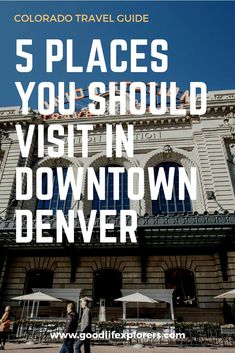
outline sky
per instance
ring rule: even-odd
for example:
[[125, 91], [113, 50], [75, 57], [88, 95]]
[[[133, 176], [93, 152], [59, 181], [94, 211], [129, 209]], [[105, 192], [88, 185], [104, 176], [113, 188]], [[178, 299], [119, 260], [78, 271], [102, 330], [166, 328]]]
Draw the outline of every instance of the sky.
[[[110, 81], [141, 81], [145, 82], [154, 81], [159, 82], [164, 81], [168, 82], [175, 81], [182, 91], [189, 88], [190, 81], [201, 81], [206, 83], [208, 90], [228, 90], [235, 89], [235, 28], [234, 24], [235, 2], [220, 2], [216, 1], [202, 2], [175, 1], [171, 2], [101, 2], [72, 2], [68, 1], [52, 2], [0, 2], [0, 38], [1, 44], [0, 67], [0, 107], [21, 105], [21, 101], [14, 82], [20, 80], [25, 87], [31, 81], [36, 81], [36, 86], [30, 102], [31, 107], [37, 109], [37, 84], [43, 81], [50, 81], [56, 83], [63, 80], [66, 84], [70, 81], [76, 81], [76, 87], [86, 88], [91, 81], [102, 81], [106, 83]], [[164, 73], [154, 73], [150, 70], [146, 73], [131, 73], [129, 69], [126, 73], [112, 73], [109, 67], [109, 45], [112, 39], [118, 38], [125, 39], [129, 45], [131, 39], [147, 38], [149, 43], [154, 39], [165, 39], [168, 43], [168, 70]], [[53, 73], [46, 73], [45, 66], [45, 47], [46, 39], [60, 39], [64, 41], [68, 39], [74, 39], [74, 63], [78, 65], [86, 65], [90, 50], [92, 39], [101, 39], [108, 68], [108, 73], [101, 73], [98, 68], [92, 73], [66, 73], [66, 59], [55, 65]], [[110, 14], [114, 19], [119, 13], [132, 14], [149, 14], [149, 23], [78, 23], [74, 21], [70, 23], [14, 23], [15, 14], [79, 14]], [[34, 56], [34, 65], [31, 73], [17, 73], [16, 64], [22, 62], [16, 55], [16, 39], [33, 39], [32, 52]], [[146, 48], [146, 63], [151, 62], [149, 52]], [[122, 58], [129, 60], [129, 56], [127, 55]]]

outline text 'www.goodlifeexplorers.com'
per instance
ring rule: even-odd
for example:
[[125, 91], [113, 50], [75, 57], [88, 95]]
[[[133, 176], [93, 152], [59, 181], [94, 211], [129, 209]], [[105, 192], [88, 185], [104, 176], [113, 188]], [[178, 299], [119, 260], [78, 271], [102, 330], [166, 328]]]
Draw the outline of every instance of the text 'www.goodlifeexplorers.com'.
[[136, 331], [130, 332], [125, 332], [119, 333], [115, 331], [103, 331], [99, 333], [64, 333], [58, 332], [50, 333], [51, 339], [78, 339], [83, 340], [88, 339], [99, 340], [109, 340], [113, 339], [124, 340], [133, 340], [131, 339], [138, 340], [142, 339], [145, 340], [155, 340], [170, 339], [174, 339], [178, 340], [181, 339], [185, 339], [185, 333], [165, 332], [140, 332]]

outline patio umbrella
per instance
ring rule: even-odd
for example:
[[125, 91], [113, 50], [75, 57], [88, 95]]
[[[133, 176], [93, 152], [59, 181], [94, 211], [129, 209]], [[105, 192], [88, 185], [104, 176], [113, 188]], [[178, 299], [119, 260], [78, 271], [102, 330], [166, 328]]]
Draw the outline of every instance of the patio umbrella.
[[138, 292], [135, 292], [135, 293], [122, 297], [115, 299], [115, 301], [118, 301], [123, 302], [123, 319], [126, 319], [126, 303], [131, 302], [136, 302], [137, 304], [137, 318], [139, 318], [139, 303], [157, 303], [159, 302], [149, 297]]
[[[39, 292], [32, 293], [15, 297], [11, 298], [13, 300], [23, 301], [24, 303], [21, 315], [21, 319], [22, 318], [25, 305], [26, 302], [28, 302], [28, 308], [29, 310], [29, 302], [32, 302], [32, 308], [30, 317], [33, 317], [34, 315], [35, 304], [37, 303], [36, 308], [35, 316], [37, 317], [39, 308], [39, 302], [44, 301], [50, 301], [48, 302], [56, 301], [61, 302], [61, 300], [57, 298], [51, 296], [39, 291]], [[27, 311], [27, 317], [28, 315], [28, 310]]]
[[219, 295], [213, 298], [229, 299], [233, 299], [234, 298], [235, 300], [235, 289], [234, 289], [232, 290], [231, 290], [222, 294]]

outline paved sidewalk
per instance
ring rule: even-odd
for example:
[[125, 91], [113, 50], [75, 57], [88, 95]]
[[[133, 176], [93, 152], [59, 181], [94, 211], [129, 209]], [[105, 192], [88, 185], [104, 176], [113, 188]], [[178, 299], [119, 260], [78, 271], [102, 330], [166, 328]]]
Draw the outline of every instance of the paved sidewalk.
[[[219, 353], [231, 353], [235, 352], [235, 347], [173, 347], [150, 347], [146, 346], [141, 348], [138, 346], [91, 346], [91, 353], [137, 353], [181, 353], [179, 352], [188, 353], [210, 353], [216, 351]], [[18, 353], [59, 353], [60, 348], [61, 344], [30, 344], [8, 343], [7, 341], [5, 349], [6, 352]]]

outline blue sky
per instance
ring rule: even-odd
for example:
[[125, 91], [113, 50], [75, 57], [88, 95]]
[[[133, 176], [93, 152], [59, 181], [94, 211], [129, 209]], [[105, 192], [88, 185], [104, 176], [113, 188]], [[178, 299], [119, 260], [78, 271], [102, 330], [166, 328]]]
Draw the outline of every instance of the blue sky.
[[[0, 68], [0, 106], [20, 105], [20, 98], [14, 84], [15, 81], [21, 81], [25, 85], [30, 81], [50, 81], [54, 82], [63, 81], [75, 81], [77, 87], [87, 87], [90, 82], [95, 81], [119, 81], [126, 80], [147, 82], [152, 81], [175, 81], [182, 90], [189, 88], [190, 81], [202, 81], [207, 84], [208, 90], [235, 89], [235, 28], [234, 24], [235, 2], [163, 2], [159, 3], [151, 2], [83, 2], [79, 3], [63, 1], [61, 2], [0, 2], [0, 39], [1, 43]], [[108, 63], [109, 55], [108, 50], [110, 41], [115, 38], [122, 38], [128, 41], [133, 38], [145, 38], [150, 41], [156, 38], [163, 38], [167, 40], [169, 48], [168, 53], [169, 59], [168, 72], [160, 74], [152, 73], [129, 73], [115, 74], [111, 72], [101, 74], [98, 69], [91, 73], [66, 73], [65, 61], [55, 66], [54, 72], [50, 74], [45, 72], [45, 38], [74, 39], [75, 64], [86, 64], [92, 39], [98, 38], [102, 40], [103, 46]], [[93, 23], [43, 24], [20, 24], [14, 23], [13, 18], [16, 13], [25, 14], [61, 13], [65, 14], [88, 13], [108, 13], [114, 16], [120, 13], [149, 13], [150, 22], [146, 24]], [[32, 72], [24, 74], [16, 72], [15, 66], [19, 61], [15, 54], [15, 38], [33, 38], [34, 67]], [[35, 91], [30, 104], [33, 108], [37, 109], [37, 91]]]

